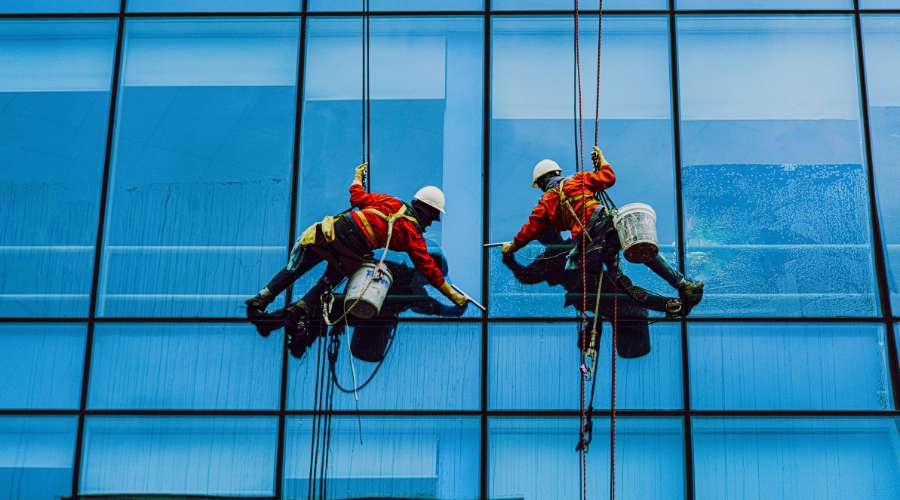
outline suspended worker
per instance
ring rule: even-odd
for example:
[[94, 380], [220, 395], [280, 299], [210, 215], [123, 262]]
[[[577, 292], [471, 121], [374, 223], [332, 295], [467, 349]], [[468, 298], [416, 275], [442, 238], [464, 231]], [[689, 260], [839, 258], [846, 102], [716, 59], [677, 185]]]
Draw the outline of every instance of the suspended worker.
[[[597, 199], [597, 195], [614, 185], [616, 177], [611, 165], [605, 159], [600, 149], [595, 146], [591, 155], [594, 166], [594, 172], [579, 172], [569, 177], [562, 177], [562, 169], [555, 161], [548, 159], [538, 162], [533, 169], [533, 186], [541, 189], [544, 193], [532, 211], [530, 217], [512, 241], [502, 244], [503, 255], [509, 255], [536, 239], [551, 225], [559, 231], [571, 231], [574, 247], [568, 258], [566, 269], [578, 269], [582, 260], [587, 264], [587, 272], [600, 272], [599, 266], [605, 265], [612, 281], [640, 303], [653, 309], [663, 309], [671, 316], [689, 314], [690, 310], [702, 299], [703, 282], [689, 280], [676, 270], [659, 254], [644, 264], [679, 292], [680, 300], [673, 301], [633, 285], [622, 272], [618, 264], [618, 254], [621, 249], [619, 238], [609, 213]], [[583, 244], [587, 250], [582, 253]]]
[[[286, 307], [285, 328], [289, 335], [296, 330], [298, 321], [304, 321], [318, 306], [306, 302], [317, 300], [322, 292], [333, 289], [345, 278], [353, 274], [364, 261], [371, 258], [373, 250], [387, 246], [392, 250], [406, 252], [419, 272], [423, 274], [428, 282], [460, 308], [468, 302], [466, 296], [453, 289], [429, 253], [422, 233], [444, 213], [445, 199], [443, 192], [438, 187], [426, 186], [420, 189], [408, 204], [390, 195], [367, 193], [362, 184], [369, 165], [364, 163], [356, 168], [354, 178], [349, 190], [351, 209], [336, 216], [327, 216], [323, 220], [308, 227], [301, 235], [292, 248], [287, 266], [276, 274], [260, 292], [246, 301], [248, 318], [255, 323], [261, 335], [267, 336], [273, 328], [264, 324], [267, 306], [283, 291], [299, 278], [322, 261], [328, 261], [324, 274], [304, 298]], [[388, 227], [392, 227], [389, 242]]]

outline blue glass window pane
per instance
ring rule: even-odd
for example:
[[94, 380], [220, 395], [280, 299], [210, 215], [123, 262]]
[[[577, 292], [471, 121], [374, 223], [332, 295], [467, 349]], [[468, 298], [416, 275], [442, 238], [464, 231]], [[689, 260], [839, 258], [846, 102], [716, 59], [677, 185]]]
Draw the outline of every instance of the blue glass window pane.
[[900, 310], [900, 201], [896, 195], [900, 190], [900, 104], [900, 68], [897, 63], [897, 54], [900, 49], [900, 16], [867, 16], [862, 17], [867, 78], [871, 145], [882, 234], [884, 241], [892, 310]]
[[[332, 421], [331, 442], [326, 489], [330, 498], [409, 498], [462, 499], [479, 497], [479, 447], [480, 441], [479, 422], [477, 418], [389, 417], [363, 417], [360, 424], [354, 417], [335, 417]], [[286, 498], [306, 498], [309, 480], [311, 423], [310, 418], [295, 418], [287, 420], [283, 492]]]
[[[573, 324], [500, 324], [489, 327], [489, 387], [491, 391], [489, 403], [492, 409], [541, 410], [578, 409], [580, 404], [579, 373], [580, 356], [577, 344], [577, 326]], [[655, 324], [648, 330], [647, 324], [620, 322], [617, 343], [620, 355], [617, 361], [617, 404], [618, 408], [663, 409], [682, 408], [680, 330], [677, 324]], [[603, 325], [597, 369], [599, 379], [596, 387], [595, 408], [608, 408], [610, 399], [610, 364], [611, 328], [608, 323]], [[649, 354], [632, 359], [624, 358], [621, 354], [645, 352], [651, 342]]]
[[137, 325], [109, 324], [97, 326], [93, 338], [92, 364], [88, 407], [106, 409], [272, 409], [278, 408], [283, 339], [279, 332], [263, 340], [247, 325]]
[[0, 6], [0, 13], [104, 13], [119, 12], [120, 0], [6, 0]]
[[[384, 362], [368, 386], [358, 392], [358, 403], [353, 395], [335, 391], [334, 409], [346, 410], [358, 409], [367, 410], [476, 410], [480, 404], [481, 329], [478, 324], [437, 324], [401, 323], [397, 330]], [[289, 409], [312, 409], [314, 403], [317, 359], [322, 339], [308, 349], [304, 358], [298, 362], [292, 358], [290, 364]], [[363, 330], [356, 328], [352, 332], [351, 349], [362, 355], [384, 348], [389, 331], [370, 326]], [[335, 369], [340, 385], [352, 390], [353, 380], [347, 347], [342, 344]], [[378, 363], [354, 359], [352, 368], [356, 370], [358, 384], [362, 383], [372, 375]], [[345, 335], [341, 342], [348, 342]]]
[[787, 324], [705, 324], [689, 326], [689, 341], [692, 408], [715, 410], [887, 410], [893, 408], [887, 362], [885, 330], [882, 326], [859, 324], [825, 324], [809, 325]]
[[119, 116], [110, 193], [105, 254], [100, 285], [99, 314], [107, 316], [243, 316], [242, 299], [263, 287], [266, 277], [263, 271], [285, 265], [290, 203], [290, 186], [298, 26], [296, 19], [256, 19], [225, 18], [132, 20], [127, 23]]
[[[484, 0], [430, 0], [426, 1], [416, 0], [369, 0], [369, 11], [421, 11], [425, 10], [440, 11], [479, 10], [484, 8]], [[308, 10], [313, 11], [348, 11], [363, 12], [363, 0], [309, 0]]]
[[126, 5], [129, 12], [178, 12], [182, 11], [195, 12], [226, 12], [230, 11], [247, 12], [280, 12], [299, 11], [301, 0], [129, 0]]
[[85, 344], [85, 325], [8, 324], [0, 326], [0, 378], [3, 382], [3, 389], [0, 393], [0, 408], [29, 409], [77, 409], [80, 403], [81, 386]]
[[[482, 154], [482, 125], [483, 21], [477, 18], [415, 18], [371, 18], [371, 160], [370, 177], [372, 191], [410, 200], [419, 187], [430, 184], [443, 188], [447, 198], [447, 212], [442, 222], [433, 224], [424, 235], [432, 249], [441, 249], [449, 264], [449, 280], [479, 299], [481, 286]], [[298, 230], [349, 207], [349, 189], [354, 168], [361, 160], [361, 39], [359, 18], [310, 18], [302, 132]], [[297, 289], [304, 290], [322, 274], [314, 269], [299, 280]], [[392, 253], [391, 259], [408, 263], [404, 254]], [[441, 297], [431, 286], [425, 288], [433, 297]], [[468, 315], [477, 316], [481, 313], [470, 306]]]
[[[573, 23], [570, 17], [541, 17], [537, 18], [494, 18], [493, 23], [491, 147], [491, 241], [508, 241], [517, 233], [540, 197], [540, 192], [532, 187], [531, 176], [533, 165], [543, 158], [557, 159], [567, 176], [575, 173], [573, 133], [574, 91], [572, 44]], [[667, 18], [663, 17], [611, 17], [603, 21], [600, 141], [605, 154], [618, 173], [616, 185], [608, 192], [620, 204], [645, 201], [656, 208], [658, 237], [664, 254], [674, 263], [676, 222]], [[571, 316], [573, 311], [563, 309], [565, 290], [560, 286], [520, 283], [500, 258], [500, 248], [491, 249], [490, 285], [492, 314], [498, 316]], [[589, 150], [593, 142], [597, 35], [596, 17], [586, 16], [581, 27], [583, 103], [585, 149]], [[642, 266], [626, 266], [626, 272], [639, 285], [671, 296], [674, 290]], [[535, 241], [515, 255], [521, 265], [530, 265], [545, 248]]]
[[718, 10], [739, 9], [762, 9], [767, 10], [790, 9], [853, 9], [853, 0], [676, 0], [676, 8], [688, 10], [695, 9], [714, 9]]
[[679, 18], [679, 66], [682, 120], [683, 191], [688, 273], [706, 281], [706, 296], [694, 314], [740, 316], [864, 316], [876, 313], [867, 184], [861, 144], [855, 39], [850, 16], [806, 17], [752, 17]]
[[[490, 498], [567, 499], [580, 498], [580, 455], [573, 450], [579, 438], [579, 422], [577, 418], [492, 418], [489, 422], [489, 446]], [[673, 500], [684, 498], [684, 476], [682, 422], [677, 418], [621, 418], [617, 418], [616, 448], [616, 498]], [[609, 418], [595, 417], [593, 425], [594, 438], [587, 456], [587, 489], [599, 498], [609, 490]]]
[[[573, 0], [491, 0], [491, 10], [574, 10]], [[633, 10], [656, 9], [668, 9], [668, 0], [604, 0], [603, 5], [603, 10], [619, 10], [624, 9]], [[598, 10], [598, 2], [585, 1], [580, 3], [579, 10]]]
[[80, 485], [82, 494], [138, 494], [143, 493], [193, 495], [272, 495], [278, 423], [274, 417], [89, 417], [86, 421]]
[[71, 494], [72, 471], [77, 421], [77, 417], [15, 417], [5, 416], [0, 418], [0, 497], [10, 500], [54, 500]]
[[865, 9], [895, 9], [900, 7], [900, 1], [896, 0], [860, 0], [860, 8]]
[[0, 222], [0, 316], [35, 317], [87, 316], [93, 266], [101, 182], [108, 125], [108, 111], [116, 35], [116, 21], [70, 20], [0, 21], [0, 137], [0, 197], [3, 201]]
[[695, 418], [693, 422], [694, 475], [696, 499], [828, 499], [863, 498], [875, 500], [886, 500], [900, 498], [900, 463], [897, 459], [898, 433], [897, 420], [892, 418]]

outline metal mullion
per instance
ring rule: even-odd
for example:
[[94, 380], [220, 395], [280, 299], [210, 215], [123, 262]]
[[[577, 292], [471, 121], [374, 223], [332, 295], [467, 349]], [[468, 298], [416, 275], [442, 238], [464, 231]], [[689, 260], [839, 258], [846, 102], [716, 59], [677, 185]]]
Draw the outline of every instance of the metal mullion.
[[[488, 429], [489, 391], [488, 379], [489, 361], [488, 355], [489, 337], [490, 286], [489, 285], [490, 249], [482, 247], [482, 302], [488, 311], [482, 311], [481, 318], [480, 408], [479, 498], [489, 499], [489, 486], [488, 481], [489, 465], [488, 461], [489, 453], [488, 445], [489, 441]], [[490, 236], [490, 160], [491, 156], [490, 127], [492, 113], [491, 104], [492, 81], [491, 76], [491, 25], [490, 0], [485, 0], [485, 12], [483, 18], [483, 75], [482, 86], [483, 100], [482, 123], [482, 237], [483, 243], [488, 243]]]
[[[684, 214], [682, 172], [680, 121], [680, 101], [677, 41], [677, 18], [675, 12], [675, 0], [669, 0], [668, 26], [669, 32], [669, 51], [671, 104], [673, 139], [673, 156], [677, 222], [677, 259], [680, 272], [685, 275], [686, 268], [685, 257], [686, 253], [684, 227], [685, 218]], [[680, 333], [682, 372], [682, 389], [684, 414], [682, 422], [683, 430], [684, 478], [685, 496], [687, 500], [692, 500], [695, 496], [693, 447], [691, 409], [689, 353], [687, 322], [683, 319], [679, 321]]]
[[[307, 17], [303, 15], [299, 17], [300, 24], [298, 46], [296, 78], [296, 95], [292, 154], [290, 211], [288, 215], [289, 225], [287, 248], [288, 254], [296, 237], [297, 214], [299, 193], [300, 147], [305, 77], [305, 62]], [[284, 460], [286, 443], [286, 414], [289, 365], [291, 359], [288, 355], [287, 334], [283, 332], [282, 339], [282, 363], [279, 388], [280, 392], [279, 402], [277, 442], [274, 481], [274, 496], [280, 499], [283, 495]], [[292, 297], [292, 291], [290, 287], [285, 293], [286, 304], [290, 304]], [[307, 0], [303, 0], [302, 9], [305, 13]]]
[[854, 0], [854, 23], [860, 105], [862, 118], [864, 148], [865, 152], [867, 189], [869, 194], [870, 229], [872, 233], [872, 242], [876, 281], [882, 312], [882, 317], [886, 331], [889, 372], [895, 409], [900, 409], [900, 368], [898, 368], [898, 355], [889, 284], [887, 278], [887, 267], [877, 202], [877, 192], [874, 173], [874, 162], [872, 153], [867, 80], [860, 13], [858, 8], [860, 0]]
[[[855, 323], [860, 324], [889, 324], [899, 318], [886, 319], [880, 316], [864, 317], [731, 317], [723, 316], [677, 318], [655, 317], [619, 316], [620, 321], [646, 321], [650, 323], [679, 323], [684, 321], [690, 324], [730, 323], [743, 324], [769, 324], [778, 323], [801, 324], [814, 324], [818, 323], [837, 324]], [[247, 324], [250, 320], [240, 317], [104, 317], [93, 320], [97, 324], [226, 324]], [[550, 316], [513, 317], [489, 317], [485, 320], [490, 324], [505, 324], [518, 323], [535, 324], [539, 323], [562, 324], [576, 323], [578, 319], [572, 317]], [[448, 318], [442, 317], [401, 317], [396, 320], [401, 324], [481, 324], [483, 317]], [[0, 318], [0, 324], [28, 323], [69, 324], [86, 323], [92, 320], [87, 317], [73, 317], [51, 318], [29, 317], [19, 317]], [[380, 320], [368, 320], [375, 323]]]
[[[325, 414], [324, 410], [301, 409], [280, 411], [276, 409], [266, 410], [237, 409], [89, 409], [83, 411], [79, 409], [0, 409], [0, 416], [72, 416], [171, 417], [231, 416], [236, 417], [277, 417], [283, 414], [287, 416], [309, 416]], [[689, 415], [695, 417], [789, 417], [808, 418], [831, 417], [882, 417], [889, 418], [900, 417], [900, 410], [841, 410], [739, 409], [695, 410], [688, 411], [684, 409], [617, 409], [617, 414], [622, 416], [671, 417], [684, 417]], [[500, 409], [483, 411], [479, 409], [453, 409], [449, 410], [433, 409], [332, 410], [333, 415], [346, 416], [360, 416], [439, 417], [445, 416], [466, 417], [579, 417], [581, 412], [577, 408], [567, 409]], [[607, 408], [597, 408], [594, 414], [608, 416], [611, 411]]]
[[[690, 16], [759, 16], [860, 14], [893, 15], [900, 14], [900, 9], [715, 9], [650, 9], [644, 10], [604, 10], [603, 15], [614, 17], [666, 15], [671, 14]], [[130, 12], [125, 14], [125, 18], [154, 18], [158, 17], [177, 18], [204, 17], [293, 17], [297, 16], [318, 17], [360, 17], [363, 11], [317, 12], [283, 11], [232, 11], [162, 12]], [[373, 17], [484, 16], [489, 15], [493, 17], [518, 16], [572, 16], [575, 10], [557, 9], [531, 10], [501, 10], [490, 12], [483, 10], [434, 10], [378, 11], [368, 13]], [[117, 18], [120, 14], [105, 12], [95, 13], [0, 13], [0, 19], [40, 19], [93, 18]], [[600, 12], [595, 9], [579, 10], [581, 15], [596, 15]]]
[[72, 495], [77, 496], [79, 492], [80, 474], [82, 463], [82, 453], [85, 429], [85, 412], [87, 405], [94, 331], [96, 324], [96, 315], [102, 259], [106, 215], [110, 178], [113, 143], [118, 105], [118, 93], [121, 85], [120, 78], [123, 53], [126, 0], [120, 0], [117, 27], [116, 43], [111, 80], [111, 90], [108, 115], [108, 123], [98, 215], [98, 221], [96, 237], [87, 325], [85, 340], [85, 352], [82, 370], [82, 380], [72, 474]]

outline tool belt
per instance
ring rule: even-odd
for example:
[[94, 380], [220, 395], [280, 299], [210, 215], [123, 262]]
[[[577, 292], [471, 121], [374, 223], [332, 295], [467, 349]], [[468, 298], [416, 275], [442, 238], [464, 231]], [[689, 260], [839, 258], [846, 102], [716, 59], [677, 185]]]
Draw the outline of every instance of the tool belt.
[[321, 254], [332, 264], [337, 266], [345, 275], [353, 272], [364, 260], [372, 257], [371, 247], [365, 236], [353, 220], [349, 213], [336, 216], [327, 216], [321, 221], [311, 225], [305, 229], [298, 241], [299, 246]]

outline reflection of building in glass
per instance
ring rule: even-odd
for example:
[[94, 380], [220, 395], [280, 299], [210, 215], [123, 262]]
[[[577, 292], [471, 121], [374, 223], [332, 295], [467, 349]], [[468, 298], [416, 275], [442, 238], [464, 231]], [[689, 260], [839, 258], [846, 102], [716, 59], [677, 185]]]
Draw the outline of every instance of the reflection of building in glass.
[[[153, 494], [305, 498], [308, 492], [317, 353], [313, 347], [300, 362], [286, 356], [281, 331], [263, 340], [243, 318], [243, 301], [286, 261], [292, 235], [319, 218], [348, 208], [348, 185], [360, 158], [361, 24], [359, 0], [43, 0], [0, 5], [0, 430], [0, 498], [40, 500], [80, 494]], [[648, 314], [650, 353], [618, 362], [617, 496], [623, 498], [900, 498], [897, 327], [900, 291], [900, 113], [900, 3], [896, 0], [737, 0], [609, 0], [604, 2], [600, 142], [619, 178], [610, 193], [618, 203], [645, 202], [655, 207], [661, 251], [707, 285], [704, 300], [685, 321]], [[489, 307], [486, 315], [471, 306], [461, 318], [434, 318], [415, 310], [400, 311], [392, 350], [371, 385], [359, 395], [336, 393], [328, 480], [329, 498], [577, 498], [579, 389], [576, 314], [561, 286], [522, 283], [488, 243], [512, 237], [539, 194], [529, 183], [533, 163], [549, 157], [575, 172], [572, 2], [559, 0], [372, 0], [371, 36], [372, 189], [407, 199], [425, 183], [443, 188], [448, 214], [426, 234], [448, 259], [451, 280]], [[606, 323], [600, 347], [599, 386], [587, 485], [593, 498], [608, 489], [610, 327]], [[592, 147], [597, 15], [580, 16], [585, 143]], [[668, 285], [638, 265], [625, 270], [635, 282], [664, 294]], [[351, 380], [350, 358], [342, 351], [335, 368], [343, 384]], [[545, 250], [536, 242], [515, 255], [525, 266]], [[355, 360], [358, 378], [366, 379], [376, 365]], [[297, 284], [294, 299], [321, 273], [315, 270]]]

